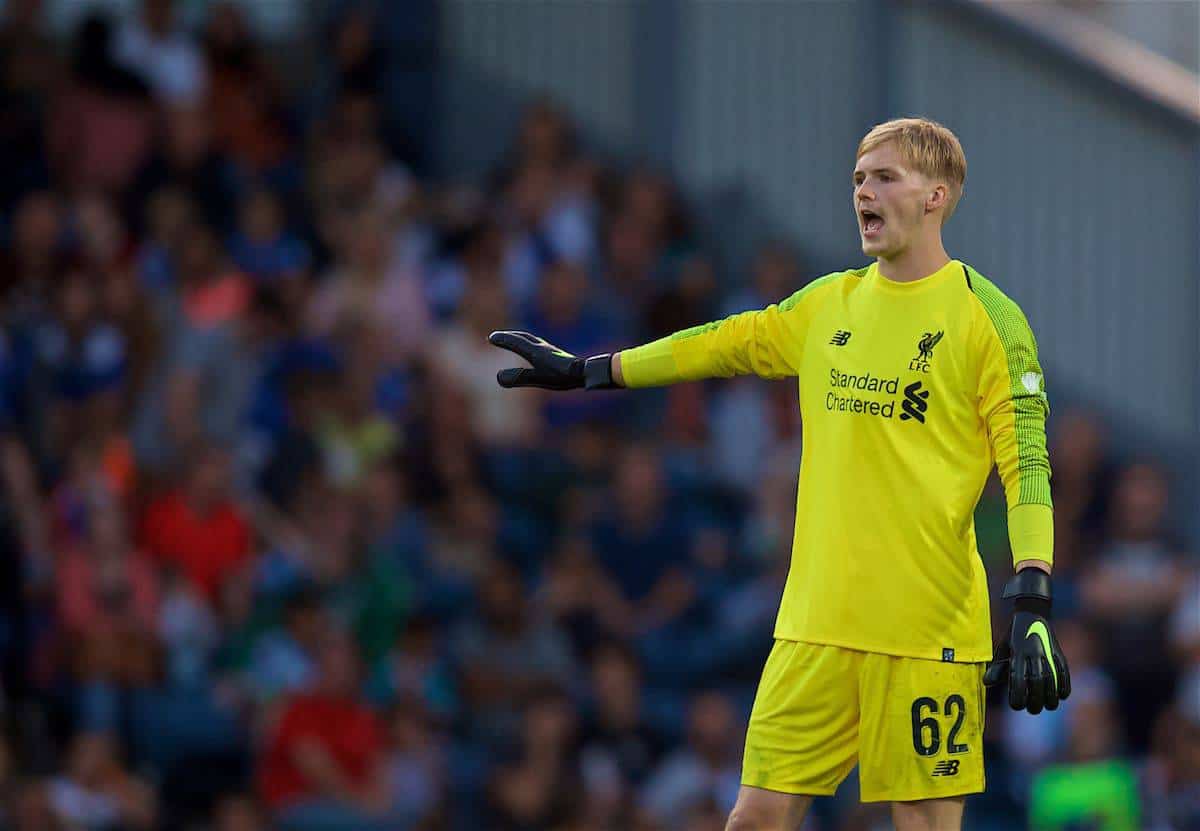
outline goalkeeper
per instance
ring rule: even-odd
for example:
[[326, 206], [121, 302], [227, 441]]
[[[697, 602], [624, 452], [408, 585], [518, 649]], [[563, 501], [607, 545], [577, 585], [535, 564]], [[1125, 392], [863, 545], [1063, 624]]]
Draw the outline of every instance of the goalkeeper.
[[[857, 762], [863, 801], [890, 801], [897, 829], [960, 829], [964, 795], [983, 790], [984, 685], [1004, 685], [1010, 706], [1035, 714], [1070, 694], [1069, 672], [1051, 626], [1052, 513], [1045, 428], [1048, 405], [1033, 335], [1019, 307], [973, 268], [946, 255], [940, 232], [962, 193], [967, 166], [960, 142], [946, 127], [924, 119], [900, 119], [876, 126], [860, 141], [853, 173], [853, 201], [864, 255], [875, 259], [870, 266], [823, 275], [778, 304], [697, 327], [612, 355], [577, 358], [526, 332], [495, 332], [490, 341], [523, 357], [531, 367], [502, 370], [501, 386], [570, 389], [638, 388], [751, 373], [768, 378], [797, 377], [804, 436], [791, 564], [775, 628], [775, 643], [764, 668], [747, 729], [741, 787], [727, 829], [797, 829], [815, 795], [831, 795]], [[1012, 619], [993, 657], [986, 578], [974, 536], [973, 511], [994, 463], [1006, 491], [1014, 575], [1004, 588]]]

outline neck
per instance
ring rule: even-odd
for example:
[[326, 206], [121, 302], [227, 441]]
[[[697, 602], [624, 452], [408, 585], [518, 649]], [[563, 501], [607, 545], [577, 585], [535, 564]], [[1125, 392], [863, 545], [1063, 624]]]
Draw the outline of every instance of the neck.
[[915, 281], [934, 273], [951, 261], [944, 248], [939, 235], [939, 237], [926, 243], [917, 243], [891, 258], [880, 257], [878, 260], [879, 270], [882, 275], [895, 282], [908, 282]]

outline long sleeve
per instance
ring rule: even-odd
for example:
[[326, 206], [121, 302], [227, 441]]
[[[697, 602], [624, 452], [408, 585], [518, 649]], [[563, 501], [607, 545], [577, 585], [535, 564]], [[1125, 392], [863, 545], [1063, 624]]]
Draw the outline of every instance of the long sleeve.
[[1050, 487], [1050, 468], [1046, 443], [1046, 421], [1049, 410], [1042, 370], [1038, 360], [1036, 341], [1025, 317], [1017, 305], [987, 281], [975, 280], [974, 291], [984, 312], [978, 321], [979, 377], [978, 389], [980, 413], [986, 425], [997, 468], [1006, 493], [1010, 541], [1014, 562], [1033, 559], [1053, 563], [1053, 520]]
[[797, 375], [814, 303], [845, 272], [838, 272], [816, 279], [779, 304], [772, 304], [764, 309], [746, 312], [678, 332], [645, 345], [622, 351], [621, 364], [625, 385], [629, 387], [649, 387], [707, 378], [751, 374], [773, 379]]

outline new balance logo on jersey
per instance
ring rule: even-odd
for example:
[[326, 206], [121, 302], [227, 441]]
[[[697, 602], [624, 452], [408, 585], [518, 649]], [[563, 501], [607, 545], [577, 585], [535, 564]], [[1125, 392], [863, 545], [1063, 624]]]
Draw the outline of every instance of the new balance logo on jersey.
[[850, 338], [852, 333], [847, 330], [837, 330], [831, 339], [830, 344], [837, 346], [845, 346]]
[[923, 424], [925, 420], [924, 413], [928, 407], [927, 400], [930, 394], [928, 390], [922, 390], [922, 382], [918, 381], [905, 387], [904, 392], [905, 398], [901, 403], [902, 413], [899, 419], [904, 420], [914, 419]]
[[931, 775], [935, 777], [942, 776], [955, 776], [958, 772], [960, 763], [959, 760], [945, 760], [937, 763], [932, 771]]

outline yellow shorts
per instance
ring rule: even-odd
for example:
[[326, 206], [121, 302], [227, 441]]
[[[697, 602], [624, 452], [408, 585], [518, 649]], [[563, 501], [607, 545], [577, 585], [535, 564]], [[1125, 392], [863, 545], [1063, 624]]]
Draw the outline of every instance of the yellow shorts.
[[877, 654], [803, 642], [776, 640], [763, 672], [748, 725], [741, 784], [781, 792], [811, 795], [831, 795], [858, 762], [860, 766], [860, 796], [863, 802], [917, 800], [983, 792], [984, 664], [952, 663]]

